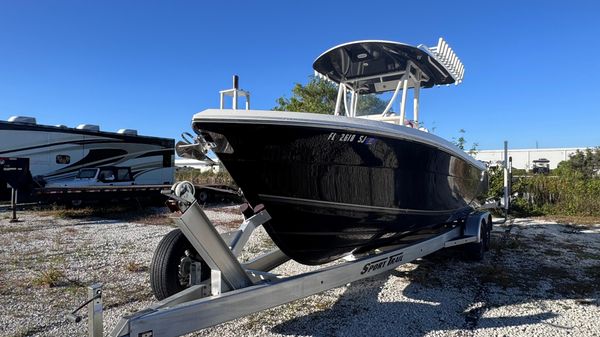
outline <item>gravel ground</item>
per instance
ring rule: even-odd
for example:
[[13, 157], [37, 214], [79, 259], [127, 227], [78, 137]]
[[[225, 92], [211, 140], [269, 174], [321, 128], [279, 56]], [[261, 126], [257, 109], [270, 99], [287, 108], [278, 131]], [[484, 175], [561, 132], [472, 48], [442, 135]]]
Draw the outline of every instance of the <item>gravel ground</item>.
[[[203, 330], [193, 336], [536, 336], [600, 336], [600, 225], [579, 226], [559, 224], [545, 220], [517, 219], [510, 224], [494, 228], [491, 250], [483, 262], [465, 261], [458, 250], [444, 250], [381, 275]], [[97, 218], [71, 219], [31, 211], [20, 213], [21, 223], [9, 223], [7, 214], [0, 215], [0, 336], [81, 336], [86, 334], [86, 324], [66, 322], [63, 315], [86, 297], [86, 285], [96, 282], [104, 283], [105, 327], [107, 334], [122, 315], [142, 309], [153, 303], [147, 270], [155, 247], [162, 236], [174, 228], [165, 217], [164, 225], [154, 217], [147, 223], [137, 218], [135, 223]], [[216, 223], [219, 231], [228, 231], [241, 219], [234, 206], [206, 209], [208, 217]], [[264, 231], [260, 228], [252, 238], [242, 257], [249, 257], [272, 244]], [[275, 270], [280, 274], [289, 275], [315, 269], [289, 261]]]

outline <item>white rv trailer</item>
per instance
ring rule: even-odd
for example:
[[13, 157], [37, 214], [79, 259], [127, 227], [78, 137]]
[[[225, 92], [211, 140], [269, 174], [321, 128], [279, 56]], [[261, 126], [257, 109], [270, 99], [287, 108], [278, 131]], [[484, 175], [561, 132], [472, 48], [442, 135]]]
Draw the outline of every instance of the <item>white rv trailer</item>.
[[35, 118], [14, 116], [7, 121], [0, 121], [0, 157], [29, 158], [31, 176], [41, 178], [46, 184], [75, 178], [80, 169], [108, 166], [126, 167], [131, 169], [134, 185], [172, 185], [174, 180], [174, 140], [170, 139], [137, 135], [137, 130], [123, 129], [116, 132], [101, 131], [97, 125], [82, 124], [72, 129], [62, 125], [53, 126], [37, 124]]

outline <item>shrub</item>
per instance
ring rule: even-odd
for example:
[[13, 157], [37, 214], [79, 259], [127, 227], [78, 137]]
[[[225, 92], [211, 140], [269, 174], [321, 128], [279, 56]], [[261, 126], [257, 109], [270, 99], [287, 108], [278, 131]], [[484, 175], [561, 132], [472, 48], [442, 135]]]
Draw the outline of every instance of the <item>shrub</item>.
[[[584, 152], [579, 152], [566, 162], [561, 163], [557, 169], [553, 171], [553, 175], [534, 175], [526, 174], [513, 178], [512, 191], [514, 197], [511, 202], [513, 213], [522, 216], [541, 215], [600, 216], [600, 177], [596, 172], [598, 159], [600, 151], [597, 149]], [[490, 170], [490, 188], [487, 196], [497, 198], [502, 197], [503, 177], [501, 169], [495, 168]]]
[[177, 169], [175, 176], [176, 181], [189, 181], [195, 184], [200, 185], [213, 184], [232, 185], [233, 187], [237, 187], [234, 181], [229, 173], [221, 166], [220, 170], [219, 172], [209, 171], [202, 172], [201, 170], [187, 167]]

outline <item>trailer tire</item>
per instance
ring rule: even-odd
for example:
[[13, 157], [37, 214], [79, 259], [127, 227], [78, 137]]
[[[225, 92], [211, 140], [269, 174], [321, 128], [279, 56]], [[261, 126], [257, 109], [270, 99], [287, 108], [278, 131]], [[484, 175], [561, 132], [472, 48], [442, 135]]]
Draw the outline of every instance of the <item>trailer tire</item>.
[[493, 225], [491, 217], [490, 216], [487, 220], [486, 227], [487, 228], [485, 233], [484, 250], [486, 252], [490, 250], [491, 246], [491, 233], [493, 229]]
[[[167, 233], [159, 243], [154, 253], [150, 268], [150, 284], [156, 299], [161, 300], [171, 296], [189, 287], [189, 282], [185, 282], [186, 275], [181, 272], [185, 272], [184, 259], [189, 258], [202, 263], [202, 267], [201, 271], [202, 279], [207, 279], [210, 272], [209, 267], [201, 260], [196, 251], [179, 228]], [[189, 265], [188, 268], [188, 275], [189, 277]]]
[[483, 259], [486, 251], [489, 250], [490, 232], [491, 234], [490, 226], [485, 219], [482, 219], [480, 225], [481, 240], [478, 242], [466, 244], [464, 247], [465, 252], [468, 259], [476, 261], [479, 261]]

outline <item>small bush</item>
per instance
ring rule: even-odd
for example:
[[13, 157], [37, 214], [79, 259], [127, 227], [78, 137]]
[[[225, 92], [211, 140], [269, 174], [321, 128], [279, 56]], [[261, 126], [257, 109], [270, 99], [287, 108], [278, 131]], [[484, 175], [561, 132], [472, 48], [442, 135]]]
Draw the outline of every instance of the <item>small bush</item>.
[[66, 282], [65, 274], [61, 271], [53, 268], [40, 272], [38, 276], [32, 281], [33, 285], [37, 286], [46, 287], [50, 287], [48, 288], [64, 285]]
[[148, 267], [147, 267], [140, 263], [138, 263], [134, 261], [131, 261], [127, 263], [125, 267], [127, 271], [132, 272], [143, 272], [148, 270]]
[[[597, 173], [596, 163], [600, 150], [581, 152], [573, 156], [571, 160], [561, 163], [552, 175], [535, 175], [524, 173], [512, 179], [512, 192], [514, 197], [511, 201], [511, 211], [518, 216], [556, 215], [577, 216], [600, 216], [600, 177]], [[503, 194], [503, 176], [501, 168], [492, 168], [490, 172], [490, 182], [489, 197], [500, 198]]]
[[217, 184], [224, 185], [230, 185], [236, 187], [235, 183], [230, 174], [221, 166], [220, 171], [218, 172], [208, 171], [202, 172], [201, 170], [187, 167], [177, 169], [175, 176], [176, 181], [188, 181], [194, 183], [192, 184], [201, 185]]

